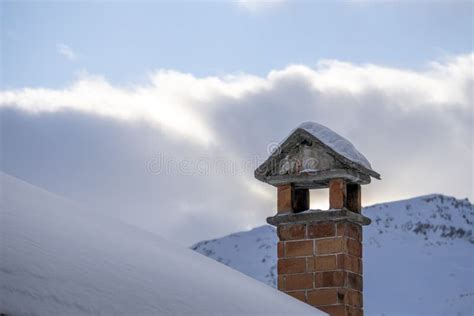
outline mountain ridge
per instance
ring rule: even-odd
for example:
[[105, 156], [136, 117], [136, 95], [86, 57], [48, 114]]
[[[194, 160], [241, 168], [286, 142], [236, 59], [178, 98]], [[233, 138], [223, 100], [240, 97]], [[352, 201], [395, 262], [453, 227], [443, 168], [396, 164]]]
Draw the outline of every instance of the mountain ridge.
[[[367, 315], [472, 315], [474, 302], [474, 258], [472, 254], [474, 243], [474, 208], [468, 199], [459, 199], [441, 194], [430, 194], [402, 200], [371, 205], [363, 209], [363, 214], [372, 219], [372, 224], [364, 227], [364, 290], [366, 311]], [[192, 249], [244, 273], [270, 286], [276, 287], [276, 246], [278, 239], [273, 226], [264, 225], [245, 232], [238, 232], [223, 237], [200, 242], [193, 245]]]

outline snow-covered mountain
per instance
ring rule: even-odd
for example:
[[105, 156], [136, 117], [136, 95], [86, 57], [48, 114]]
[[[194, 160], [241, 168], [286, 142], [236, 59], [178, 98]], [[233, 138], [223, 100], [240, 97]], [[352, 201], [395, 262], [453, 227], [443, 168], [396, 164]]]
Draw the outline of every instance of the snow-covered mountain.
[[[372, 224], [364, 228], [364, 304], [367, 315], [474, 315], [474, 207], [467, 199], [461, 200], [442, 195], [436, 194], [394, 202], [379, 204], [364, 208], [363, 213], [372, 219]], [[246, 274], [271, 286], [276, 287], [276, 250], [277, 236], [273, 227], [265, 225], [246, 232], [240, 232], [216, 239], [200, 242], [192, 246], [192, 249]]]
[[187, 249], [129, 225], [100, 216], [69, 201], [0, 172], [0, 314], [17, 315], [323, 315], [323, 313], [282, 293], [227, 267]]

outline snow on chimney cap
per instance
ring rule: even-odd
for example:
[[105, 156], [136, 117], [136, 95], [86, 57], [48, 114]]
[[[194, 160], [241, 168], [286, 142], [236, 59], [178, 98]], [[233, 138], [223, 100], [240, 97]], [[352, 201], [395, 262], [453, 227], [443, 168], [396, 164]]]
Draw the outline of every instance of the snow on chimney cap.
[[284, 139], [265, 162], [255, 170], [255, 177], [259, 180], [276, 186], [289, 183], [293, 183], [302, 187], [314, 188], [327, 187], [330, 179], [341, 178], [353, 183], [364, 184], [370, 183], [370, 176], [380, 180], [380, 174], [373, 170], [370, 163], [364, 155], [358, 151], [352, 143], [327, 127], [314, 122], [304, 122], [291, 132], [289, 136]]

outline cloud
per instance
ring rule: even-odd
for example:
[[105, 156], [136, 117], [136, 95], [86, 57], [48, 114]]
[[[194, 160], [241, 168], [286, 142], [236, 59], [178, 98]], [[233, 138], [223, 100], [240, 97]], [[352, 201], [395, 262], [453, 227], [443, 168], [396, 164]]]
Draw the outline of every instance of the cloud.
[[236, 2], [238, 6], [244, 9], [254, 13], [259, 12], [266, 11], [280, 6], [286, 2], [286, 0], [237, 0]]
[[73, 84], [63, 89], [26, 88], [17, 90], [8, 90], [0, 93], [0, 107], [13, 106], [32, 112], [51, 112], [69, 109], [124, 120], [147, 120], [204, 144], [214, 143], [219, 136], [208, 125], [207, 116], [221, 106], [215, 104], [217, 100], [244, 100], [255, 95], [270, 93], [278, 94], [281, 89], [293, 85], [307, 88], [310, 93], [327, 95], [336, 94], [360, 97], [371, 91], [379, 91], [386, 95], [402, 110], [413, 110], [420, 107], [437, 108], [469, 108], [472, 104], [472, 95], [470, 91], [472, 80], [471, 68], [473, 63], [473, 55], [465, 55], [448, 59], [445, 63], [433, 62], [426, 71], [418, 72], [371, 65], [359, 65], [331, 60], [320, 61], [315, 69], [302, 65], [292, 65], [280, 70], [271, 71], [268, 76], [263, 78], [246, 74], [199, 78], [189, 74], [168, 70], [155, 71], [149, 77], [149, 83], [145, 85], [114, 86], [99, 76], [84, 75]]
[[246, 75], [238, 76], [228, 76], [223, 78], [211, 77], [199, 79], [189, 74], [180, 73], [173, 71], [158, 71], [149, 76], [149, 84], [141, 86], [115, 87], [99, 76], [84, 76], [71, 86], [63, 89], [24, 88], [26, 89], [5, 91], [0, 94], [0, 106], [12, 105], [31, 112], [51, 112], [63, 110], [74, 110], [124, 120], [147, 120], [169, 129], [203, 144], [215, 142], [216, 134], [206, 126], [205, 115], [212, 110], [210, 106], [212, 99], [221, 97], [235, 99], [245, 94], [259, 89], [265, 83], [263, 79]]
[[299, 122], [311, 120], [324, 124], [352, 141], [382, 175], [383, 180], [364, 187], [362, 201], [366, 204], [436, 192], [472, 198], [472, 95], [474, 54], [467, 54], [429, 63], [421, 70], [400, 69], [370, 64], [360, 65], [333, 60], [320, 61], [314, 68], [303, 65], [293, 65], [274, 71], [263, 77], [242, 74], [201, 78], [181, 72], [162, 70], [152, 72], [147, 83], [138, 85], [116, 86], [99, 76], [83, 76], [71, 85], [61, 89], [29, 88], [1, 91], [0, 108], [2, 112], [2, 168], [7, 172], [76, 200], [94, 205], [122, 219], [186, 244], [199, 240], [263, 224], [265, 217], [274, 213], [275, 202], [274, 189], [253, 179], [253, 170], [267, 155], [268, 143], [281, 141]]
[[72, 48], [65, 44], [61, 43], [60, 43], [56, 45], [56, 49], [57, 53], [61, 55], [71, 61], [73, 61], [77, 59], [77, 55], [73, 50]]

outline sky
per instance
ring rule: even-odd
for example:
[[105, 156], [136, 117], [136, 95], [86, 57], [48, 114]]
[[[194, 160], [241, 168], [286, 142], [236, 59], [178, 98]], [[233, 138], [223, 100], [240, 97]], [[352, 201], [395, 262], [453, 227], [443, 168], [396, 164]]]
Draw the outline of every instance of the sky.
[[[96, 209], [101, 212], [187, 245], [206, 238], [211, 238], [264, 224], [266, 217], [275, 213], [276, 199], [275, 189], [254, 179], [252, 170], [268, 156], [268, 148], [280, 141], [302, 121], [315, 121], [325, 125], [347, 138], [367, 157], [382, 178], [363, 188], [363, 205], [433, 193], [473, 199], [473, 48], [473, 2], [417, 1], [389, 2], [372, 1], [308, 2], [304, 1], [172, 2], [0, 2], [1, 34], [1, 169], [7, 173]], [[313, 192], [313, 207], [327, 207], [327, 192]]]

